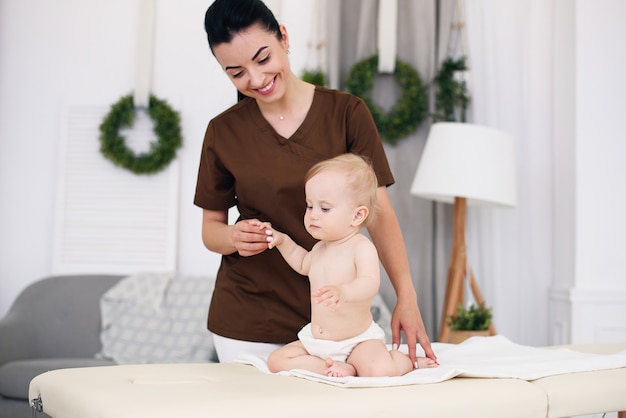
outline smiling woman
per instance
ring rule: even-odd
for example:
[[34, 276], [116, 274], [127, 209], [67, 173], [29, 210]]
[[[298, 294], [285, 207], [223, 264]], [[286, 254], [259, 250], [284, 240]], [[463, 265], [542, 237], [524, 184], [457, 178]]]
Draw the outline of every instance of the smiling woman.
[[[216, 336], [216, 348], [221, 361], [232, 361], [242, 353], [256, 352], [266, 356], [279, 345], [295, 341], [299, 330], [310, 321], [310, 293], [307, 279], [291, 269], [276, 250], [269, 250], [265, 234], [258, 229], [258, 222], [268, 222], [288, 234], [301, 246], [310, 250], [316, 241], [306, 231], [302, 222], [305, 210], [304, 180], [307, 170], [318, 162], [345, 153], [359, 154], [371, 161], [377, 178], [379, 210], [369, 232], [398, 295], [393, 342], [400, 343], [400, 328], [406, 333], [410, 355], [415, 361], [415, 344], [418, 340], [428, 356], [434, 358], [418, 308], [400, 228], [386, 190], [394, 181], [383, 147], [371, 114], [363, 100], [351, 94], [310, 84], [300, 79], [292, 72], [288, 55], [290, 44], [286, 27], [280, 24], [261, 0], [215, 0], [205, 13], [205, 28], [211, 51], [233, 84], [245, 97], [209, 122], [203, 144], [194, 203], [203, 209], [202, 236], [207, 249], [222, 254], [222, 259], [209, 312], [208, 327]], [[227, 223], [229, 208], [236, 205], [240, 216], [234, 226]]]

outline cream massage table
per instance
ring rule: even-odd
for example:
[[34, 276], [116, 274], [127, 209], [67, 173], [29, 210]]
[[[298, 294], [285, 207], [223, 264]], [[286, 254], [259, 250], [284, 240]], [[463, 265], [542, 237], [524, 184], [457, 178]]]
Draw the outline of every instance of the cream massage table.
[[[31, 382], [29, 392], [31, 402], [36, 408], [55, 418], [222, 417], [416, 417], [494, 417], [503, 418], [564, 417], [626, 410], [626, 367], [554, 375], [529, 381], [515, 378], [491, 378], [455, 377], [438, 383], [401, 385], [388, 387], [340, 387], [299, 377], [268, 374], [251, 364], [233, 363], [229, 364], [169, 364], [131, 365], [55, 370], [37, 376]], [[626, 351], [625, 344], [569, 346], [572, 350], [589, 353], [608, 354]], [[626, 413], [620, 411], [619, 418], [626, 418]]]

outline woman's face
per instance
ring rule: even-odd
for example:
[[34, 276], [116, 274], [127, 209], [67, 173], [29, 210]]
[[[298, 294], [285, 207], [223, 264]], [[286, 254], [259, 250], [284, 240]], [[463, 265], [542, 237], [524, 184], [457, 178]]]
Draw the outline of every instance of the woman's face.
[[278, 40], [274, 33], [268, 32], [258, 25], [254, 25], [235, 35], [231, 42], [219, 44], [213, 48], [213, 53], [220, 64], [237, 89], [244, 94], [263, 102], [275, 102], [284, 96], [289, 76], [291, 72], [287, 52], [289, 46], [287, 33], [284, 26], [280, 27], [282, 39]]

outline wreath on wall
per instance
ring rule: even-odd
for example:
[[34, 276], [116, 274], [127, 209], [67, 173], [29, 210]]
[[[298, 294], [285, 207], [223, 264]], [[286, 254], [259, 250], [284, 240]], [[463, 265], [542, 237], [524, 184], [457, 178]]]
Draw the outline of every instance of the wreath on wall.
[[135, 119], [135, 111], [132, 94], [123, 97], [111, 106], [110, 110], [99, 127], [100, 133], [100, 151], [103, 156], [118, 166], [126, 169], [136, 174], [153, 174], [165, 169], [175, 157], [177, 150], [182, 146], [182, 140], [179, 114], [169, 106], [167, 102], [150, 95], [149, 104], [147, 112], [154, 125], [153, 130], [157, 137], [156, 141], [150, 142], [150, 152], [137, 154], [126, 145], [126, 139], [118, 132], [125, 127], [131, 127]]
[[398, 59], [396, 61], [395, 70], [393, 74], [400, 86], [401, 95], [396, 104], [387, 112], [374, 103], [370, 95], [375, 77], [378, 73], [378, 55], [374, 55], [354, 64], [346, 80], [346, 87], [347, 91], [363, 99], [369, 108], [383, 141], [395, 145], [397, 141], [413, 132], [420, 124], [427, 114], [427, 97], [422, 85], [420, 77], [416, 70], [409, 64]]

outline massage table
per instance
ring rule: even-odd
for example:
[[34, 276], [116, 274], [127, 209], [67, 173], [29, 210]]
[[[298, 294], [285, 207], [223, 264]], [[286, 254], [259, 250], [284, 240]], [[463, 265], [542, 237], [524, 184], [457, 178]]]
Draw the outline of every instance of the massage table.
[[[56, 370], [39, 375], [31, 381], [29, 391], [31, 402], [37, 410], [56, 418], [219, 417], [388, 417], [518, 417], [522, 418], [545, 417], [564, 417], [626, 410], [626, 367], [553, 375], [537, 379], [456, 377], [436, 383], [370, 387], [343, 387], [299, 377], [266, 373], [251, 363], [213, 364], [164, 364], [126, 365]], [[623, 353], [626, 348], [625, 344], [565, 346], [577, 352], [602, 354]], [[620, 411], [619, 418], [626, 418], [626, 413]], [[366, 378], [351, 378], [359, 382]], [[441, 348], [434, 345], [439, 355]]]

